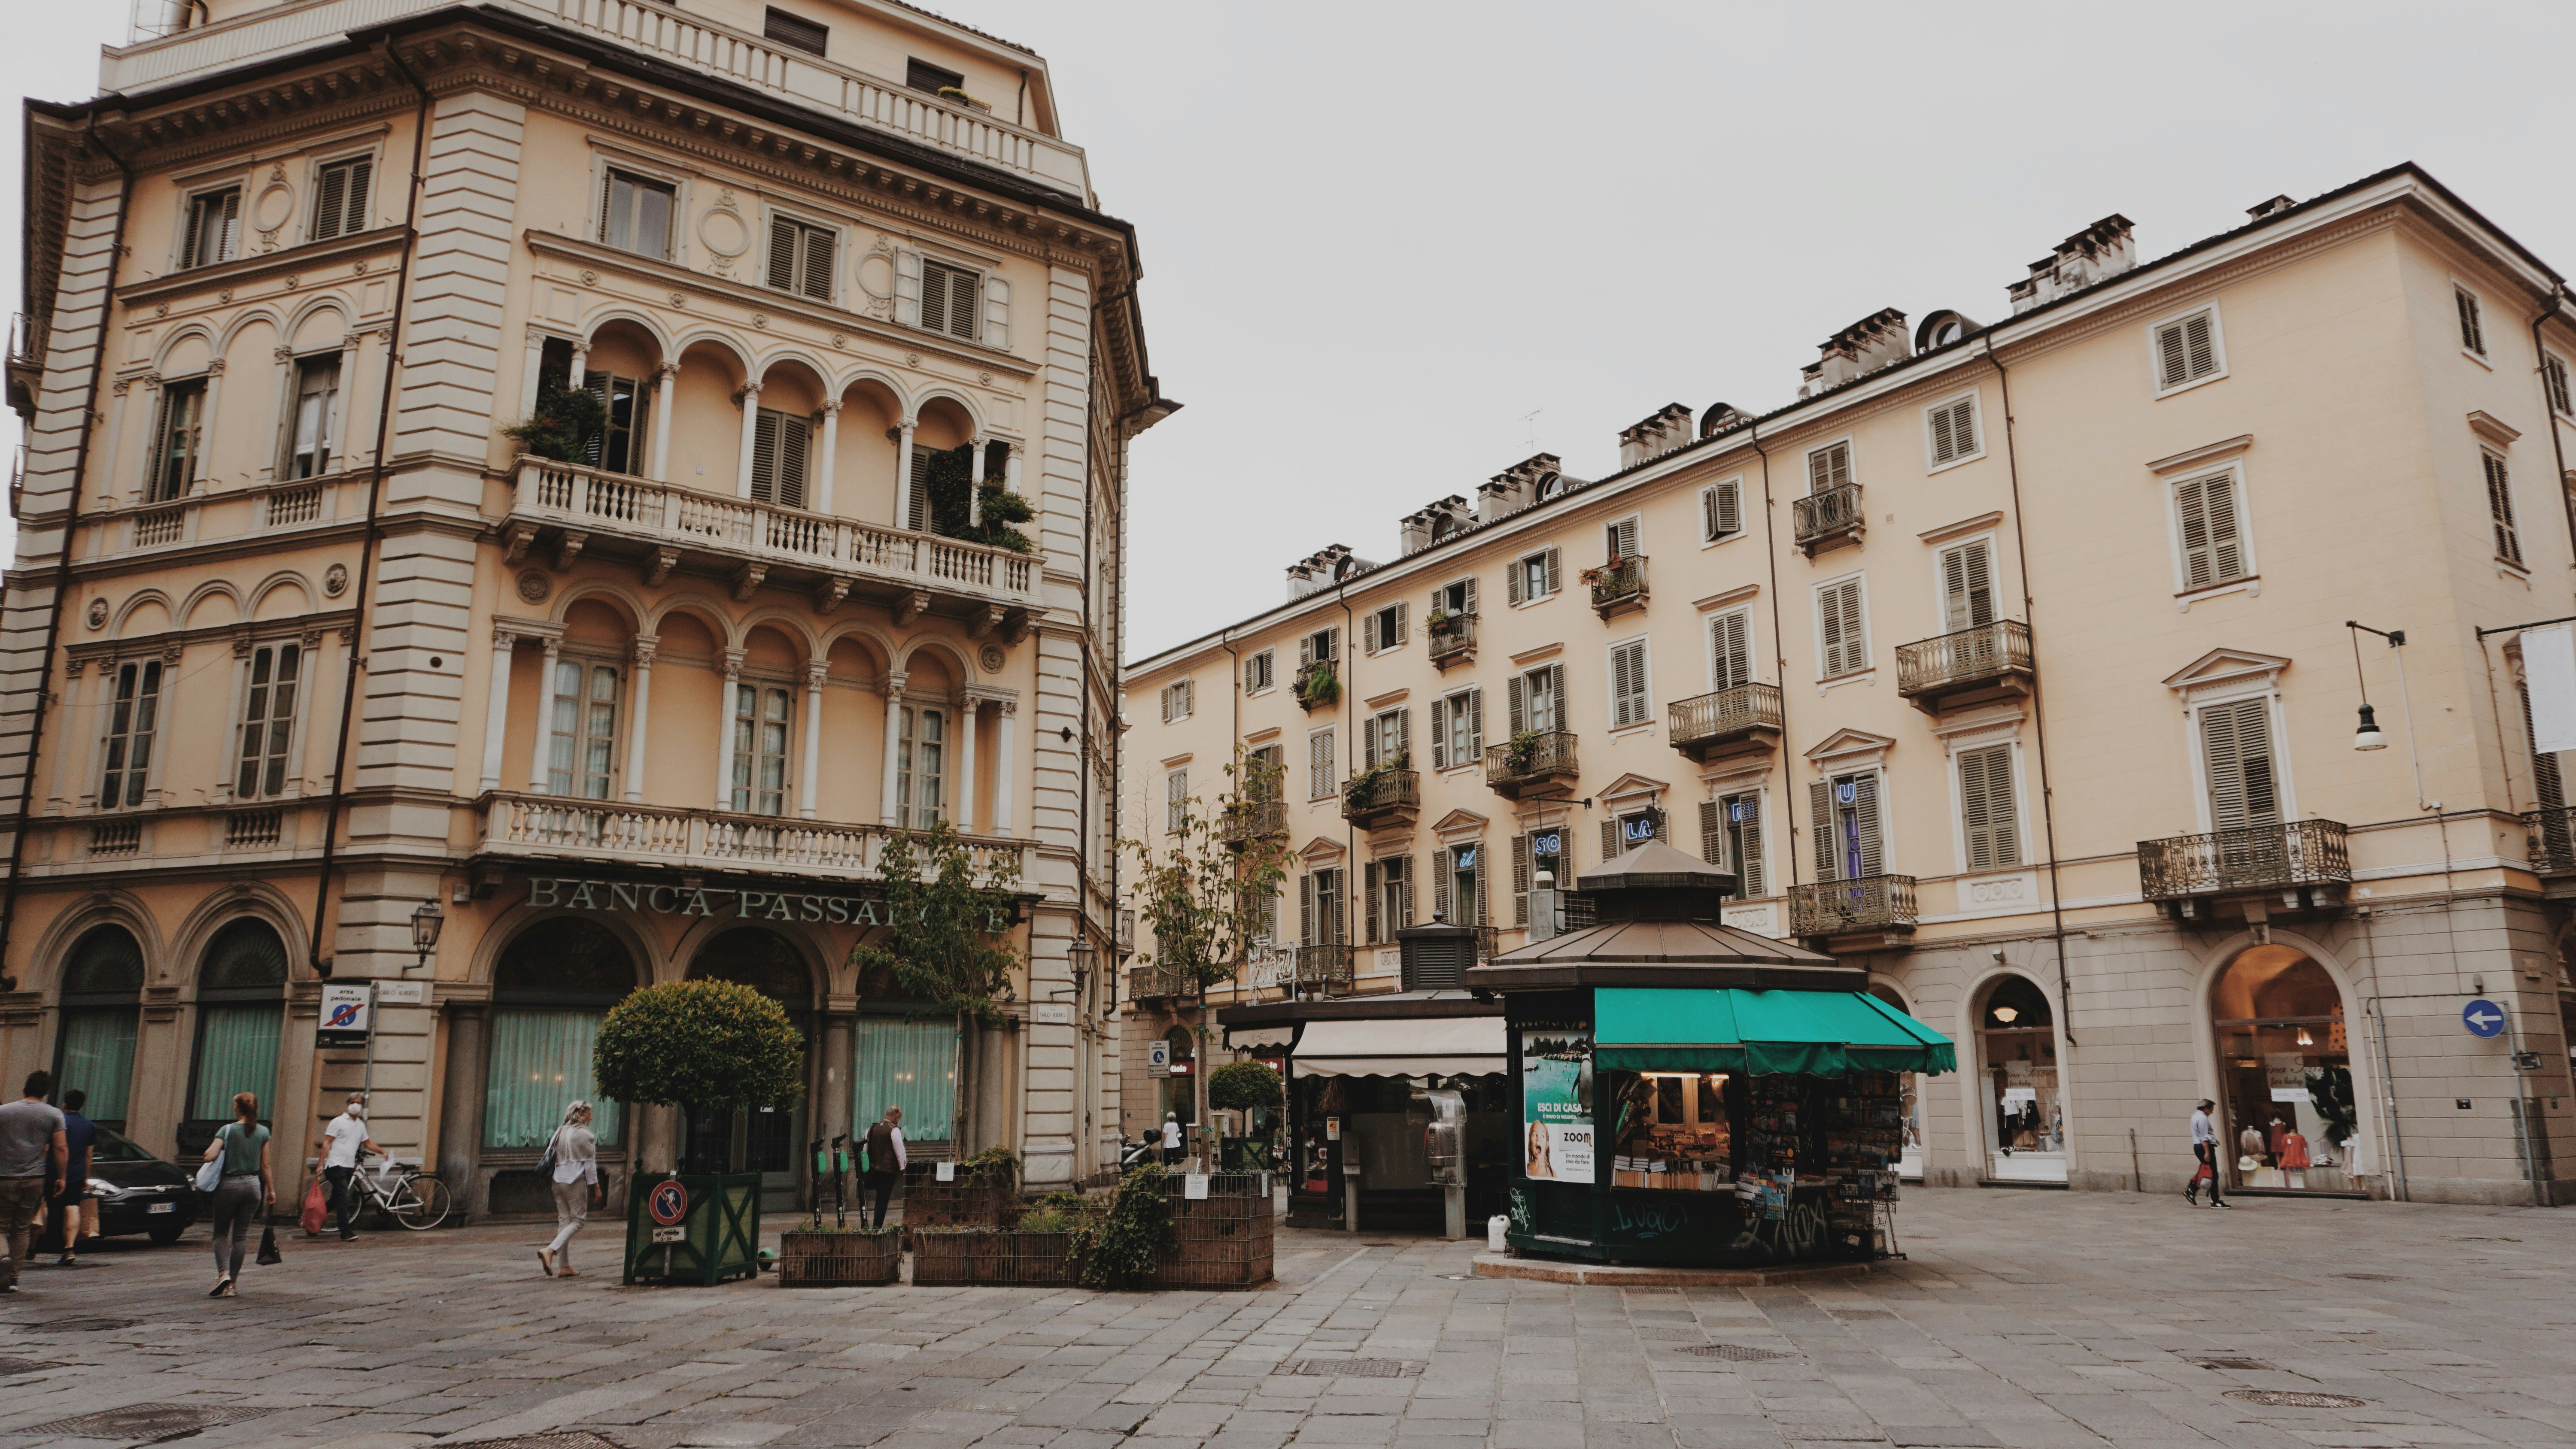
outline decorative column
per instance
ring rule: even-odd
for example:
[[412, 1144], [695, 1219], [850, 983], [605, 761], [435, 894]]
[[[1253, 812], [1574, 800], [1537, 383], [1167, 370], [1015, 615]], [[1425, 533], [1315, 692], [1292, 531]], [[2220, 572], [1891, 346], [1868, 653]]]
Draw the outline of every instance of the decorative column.
[[997, 700], [996, 788], [994, 798], [992, 832], [1000, 837], [1013, 834], [1014, 744], [1017, 700], [1013, 699]]
[[821, 461], [814, 497], [808, 501], [814, 511], [827, 514], [833, 511], [834, 485], [836, 471], [838, 419], [843, 404], [836, 399], [824, 404], [821, 411], [822, 419]]
[[738, 461], [737, 496], [747, 499], [752, 495], [758, 410], [757, 400], [761, 391], [760, 382], [753, 381], [745, 384], [741, 394], [742, 420]]
[[819, 750], [822, 731], [821, 717], [824, 684], [828, 671], [828, 661], [817, 658], [807, 665], [804, 732], [799, 787], [799, 816], [806, 819], [816, 818], [819, 775]]
[[[284, 447], [291, 450], [295, 423], [293, 387], [295, 355], [292, 346], [281, 344], [272, 349], [275, 363], [273, 397], [270, 416], [284, 420]], [[273, 457], [260, 470], [263, 479], [276, 477], [278, 459]]]
[[509, 630], [495, 629], [492, 640], [484, 749], [479, 791], [489, 792], [498, 789], [505, 741], [512, 664], [517, 635]]
[[985, 478], [987, 442], [983, 437], [976, 437], [970, 441], [970, 483], [969, 496], [970, 510], [969, 527], [980, 526], [980, 488]]
[[537, 715], [532, 748], [530, 793], [544, 794], [548, 791], [550, 746], [556, 699], [556, 676], [561, 644], [560, 637], [549, 637], [544, 641]]
[[548, 335], [537, 325], [528, 325], [525, 331], [525, 347], [520, 397], [520, 418], [524, 419], [534, 414], [542, 368], [543, 349]]
[[349, 439], [354, 437], [355, 408], [360, 396], [357, 386], [360, 348], [365, 333], [352, 330], [344, 336], [331, 414], [324, 419], [327, 462], [326, 472], [345, 470], [348, 465]]
[[664, 361], [655, 368], [656, 387], [652, 433], [652, 463], [649, 475], [654, 481], [667, 483], [669, 479], [669, 455], [670, 421], [674, 404], [677, 363]]
[[213, 472], [212, 444], [216, 434], [215, 420], [220, 417], [220, 397], [227, 368], [226, 359], [218, 357], [207, 363], [204, 409], [201, 415], [196, 452], [195, 475], [189, 490], [190, 496], [201, 496], [209, 491]]
[[627, 771], [624, 798], [628, 803], [641, 803], [643, 796], [644, 776], [647, 754], [651, 668], [658, 643], [658, 636], [638, 636], [632, 644], [633, 684], [631, 697]]
[[1018, 445], [1012, 445], [1007, 453], [1005, 463], [1005, 489], [1015, 495], [1022, 492], [1021, 483], [1021, 474], [1023, 451]]
[[570, 368], [567, 384], [569, 388], [578, 389], [585, 387], [588, 356], [591, 344], [587, 337], [573, 341]]
[[973, 833], [975, 820], [976, 754], [976, 738], [980, 718], [981, 700], [969, 694], [963, 700], [959, 711], [960, 731], [960, 767], [954, 818], [960, 832]]
[[733, 736], [735, 698], [744, 651], [730, 649], [722, 652], [717, 741], [714, 752], [716, 769], [714, 809], [721, 811], [731, 810], [735, 743]]
[[887, 674], [885, 682], [886, 701], [881, 794], [881, 823], [892, 828], [900, 823], [897, 786], [899, 745], [901, 728], [901, 698], [907, 676], [898, 671]]
[[854, 1012], [827, 1004], [824, 1011], [821, 1055], [822, 1069], [817, 1106], [819, 1123], [814, 1134], [826, 1141], [851, 1133], [852, 1087], [849, 1074], [854, 1064]]
[[905, 529], [926, 528], [928, 519], [916, 520], [912, 514], [912, 475], [917, 418], [908, 415], [900, 419], [896, 476], [897, 482], [897, 515], [893, 522], [894, 527]]

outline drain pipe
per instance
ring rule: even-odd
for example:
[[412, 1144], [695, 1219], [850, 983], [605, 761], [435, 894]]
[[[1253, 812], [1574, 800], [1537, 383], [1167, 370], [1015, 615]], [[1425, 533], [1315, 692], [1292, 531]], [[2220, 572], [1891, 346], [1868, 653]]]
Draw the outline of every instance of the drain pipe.
[[[1769, 601], [1775, 657], [1775, 672], [1782, 701], [1779, 751], [1783, 789], [1781, 813], [1788, 826], [1784, 841], [1789, 869], [1788, 883], [1793, 888], [1800, 883], [1798, 872], [1799, 851], [1793, 799], [1791, 753], [1792, 737], [1787, 718], [1785, 635], [1782, 628], [1776, 536], [1776, 518], [1768, 456], [1759, 437], [1758, 420], [1748, 419], [1749, 439], [1760, 460], [1764, 499], [1765, 553], [1769, 576]], [[1779, 924], [1786, 926], [1787, 893], [1782, 891], [1784, 917]]]
[[395, 283], [365, 524], [362, 535], [360, 567], [353, 597], [353, 618], [331, 779], [323, 826], [323, 850], [317, 874], [312, 926], [308, 934], [308, 966], [321, 980], [330, 978], [331, 966], [321, 955], [325, 915], [336, 854], [340, 818], [347, 796], [346, 770], [358, 682], [368, 650], [367, 621], [372, 572], [380, 541], [380, 519], [397, 370], [399, 366], [407, 292], [418, 243], [417, 220], [419, 199], [423, 187], [422, 162], [434, 99], [419, 78], [399, 60], [390, 37], [385, 43], [384, 56], [420, 95], [402, 231], [402, 262]]
[[2031, 697], [2035, 755], [2039, 767], [2044, 834], [2050, 883], [2052, 928], [2060, 987], [2060, 1029], [2069, 1048], [2077, 1045], [2060, 884], [2058, 847], [2054, 837], [2053, 802], [2045, 734], [2044, 689], [2037, 677], [2038, 637], [2035, 622], [2021, 493], [2018, 477], [2016, 442], [2007, 371], [1996, 352], [1991, 329], [1985, 335], [1985, 360], [1997, 370], [2007, 445], [2007, 468], [2013, 507], [2013, 522], [2025, 625], [2032, 632], [2033, 684]]
[[[53, 598], [47, 621], [25, 751], [16, 827], [12, 832], [5, 895], [0, 897], [0, 990], [15, 991], [18, 982], [5, 972], [22, 878], [24, 846], [32, 824], [32, 800], [43, 730], [55, 688], [53, 671], [62, 615], [72, 583], [73, 545], [81, 514], [81, 491], [86, 482], [95, 423], [100, 382], [107, 365], [107, 337], [114, 312], [116, 284], [126, 250], [124, 241], [136, 173], [98, 136], [96, 110], [89, 114], [85, 139], [116, 165], [122, 176], [100, 307], [99, 338], [93, 352], [71, 482], [69, 509], [61, 532], [53, 581]], [[46, 348], [50, 352], [52, 329], [48, 326]]]

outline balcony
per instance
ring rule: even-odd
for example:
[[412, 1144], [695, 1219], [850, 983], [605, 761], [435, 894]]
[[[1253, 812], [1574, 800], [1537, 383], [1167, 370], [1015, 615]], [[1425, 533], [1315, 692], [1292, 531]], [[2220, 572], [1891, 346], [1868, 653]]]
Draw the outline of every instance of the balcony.
[[2527, 857], [2532, 873], [2541, 878], [2545, 896], [2552, 899], [2576, 898], [2576, 808], [2562, 807], [2525, 813], [2523, 819], [2527, 832]]
[[1292, 991], [1298, 995], [1323, 995], [1346, 994], [1353, 988], [1355, 949], [1348, 943], [1296, 946]]
[[1383, 767], [1371, 769], [1351, 778], [1345, 785], [1342, 812], [1344, 819], [1360, 829], [1410, 828], [1417, 820], [1420, 802], [1420, 775], [1410, 768]]
[[2312, 819], [2141, 842], [2137, 846], [2142, 895], [2175, 920], [2214, 920], [2223, 902], [2250, 921], [2262, 921], [2277, 910], [2331, 909], [2340, 905], [2351, 878], [2346, 826], [2334, 821]]
[[1640, 555], [1584, 571], [1584, 581], [1590, 585], [1592, 606], [1598, 615], [1606, 621], [1626, 612], [1645, 610], [1648, 599], [1646, 556]]
[[1430, 660], [1442, 672], [1452, 665], [1472, 662], [1475, 656], [1477, 614], [1460, 613], [1434, 617], [1428, 626]]
[[[610, 863], [741, 873], [780, 874], [844, 881], [877, 881], [885, 844], [897, 831], [891, 827], [493, 791], [479, 801], [484, 816], [475, 854], [489, 860], [561, 861], [587, 865]], [[975, 873], [980, 877], [1002, 856], [1025, 862], [1024, 842], [1003, 838], [970, 838]]]
[[1789, 897], [1791, 935], [1800, 939], [1822, 941], [1826, 950], [1866, 950], [1901, 944], [1912, 936], [1917, 920], [1914, 877], [1883, 874], [1848, 880], [1816, 882], [1792, 886]]
[[[773, 100], [885, 134], [957, 160], [973, 162], [1079, 198], [1089, 191], [1084, 153], [1058, 139], [997, 118], [977, 106], [919, 91], [666, 5], [642, 0], [486, 0], [486, 8], [508, 12], [668, 66], [760, 93]], [[312, 4], [259, 7], [237, 17], [104, 51], [99, 71], [101, 92], [144, 91], [207, 72], [340, 43], [345, 34], [447, 7], [453, 0], [323, 0]]]
[[1793, 542], [1811, 557], [1816, 553], [1846, 543], [1859, 544], [1865, 525], [1861, 484], [1852, 483], [1793, 499]]
[[1539, 731], [1516, 736], [1508, 743], [1487, 748], [1485, 759], [1486, 784], [1507, 799], [1569, 794], [1579, 774], [1575, 734], [1563, 731]]
[[1287, 832], [1285, 800], [1280, 798], [1266, 797], [1247, 800], [1238, 800], [1227, 806], [1220, 819], [1218, 833], [1220, 840], [1231, 849], [1242, 850], [1255, 840], [1285, 836]]
[[48, 329], [46, 317], [17, 312], [11, 319], [6, 359], [6, 388], [9, 405], [21, 415], [22, 423], [31, 421], [43, 372]]
[[2035, 671], [2027, 624], [2017, 620], [2001, 620], [1897, 647], [1899, 694], [1918, 708], [1935, 715], [1945, 708], [2030, 694]]
[[1135, 965], [1127, 969], [1127, 998], [1136, 1002], [1177, 999], [1193, 995], [1192, 991], [1178, 970], [1157, 964]]
[[1782, 692], [1774, 685], [1746, 684], [1668, 704], [1668, 738], [1673, 747], [1689, 758], [1702, 764], [1715, 760], [1770, 752], [1776, 748], [1783, 728]]
[[566, 463], [522, 457], [502, 535], [510, 564], [548, 542], [559, 570], [581, 555], [617, 557], [637, 563], [647, 584], [658, 585], [683, 563], [728, 576], [737, 600], [747, 600], [758, 587], [808, 587], [818, 612], [828, 612], [853, 593], [891, 608], [899, 625], [930, 611], [972, 619], [978, 637], [998, 629], [1014, 644], [1024, 636], [1037, 602], [1037, 558], [1033, 555], [691, 489]]
[[1319, 708], [1330, 706], [1338, 700], [1340, 690], [1336, 660], [1324, 659], [1311, 661], [1300, 666], [1293, 677], [1292, 692], [1302, 709], [1310, 713]]

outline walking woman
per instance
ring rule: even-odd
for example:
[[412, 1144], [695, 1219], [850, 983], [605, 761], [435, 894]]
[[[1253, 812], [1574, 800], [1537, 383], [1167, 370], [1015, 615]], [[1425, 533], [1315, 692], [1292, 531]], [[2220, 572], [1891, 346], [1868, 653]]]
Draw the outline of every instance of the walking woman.
[[224, 1126], [207, 1148], [203, 1161], [222, 1159], [220, 1184], [212, 1195], [211, 1216], [214, 1254], [219, 1276], [209, 1297], [235, 1297], [238, 1271], [247, 1256], [246, 1237], [253, 1218], [275, 1205], [268, 1159], [270, 1129], [259, 1123], [257, 1097], [244, 1091], [233, 1098], [235, 1121]]
[[552, 1189], [559, 1229], [551, 1244], [537, 1249], [541, 1264], [548, 1276], [580, 1276], [569, 1262], [569, 1242], [584, 1224], [588, 1212], [602, 1194], [597, 1167], [595, 1135], [591, 1129], [593, 1110], [588, 1102], [576, 1099], [568, 1107], [563, 1121], [551, 1140], [545, 1158], [552, 1162]]

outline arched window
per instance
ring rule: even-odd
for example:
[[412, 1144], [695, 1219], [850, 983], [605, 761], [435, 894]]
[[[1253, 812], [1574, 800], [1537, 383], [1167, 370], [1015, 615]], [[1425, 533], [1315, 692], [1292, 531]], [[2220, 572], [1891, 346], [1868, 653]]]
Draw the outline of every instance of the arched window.
[[[762, 1172], [767, 1179], [763, 1187], [786, 1197], [779, 1206], [792, 1209], [797, 1145], [805, 1118], [801, 1103], [716, 1114], [693, 1114], [687, 1125], [686, 1170], [706, 1172]], [[736, 926], [713, 937], [699, 949], [688, 970], [689, 979], [727, 981], [751, 987], [783, 1005], [811, 1050], [814, 982], [804, 957], [786, 937], [758, 926]]]
[[198, 968], [196, 1053], [187, 1110], [179, 1145], [184, 1156], [233, 1118], [232, 1099], [245, 1090], [258, 1096], [262, 1121], [272, 1120], [288, 961], [284, 942], [266, 921], [244, 916], [222, 926], [209, 943]]
[[2036, 984], [2024, 976], [2005, 975], [1990, 983], [1978, 1012], [1977, 1025], [1992, 1139], [1989, 1145], [1988, 1176], [2000, 1180], [2065, 1181], [2066, 1167], [2064, 1150], [2065, 1118], [2055, 1051], [2052, 1006]]
[[76, 1090], [85, 1094], [84, 1115], [113, 1131], [124, 1131], [139, 1027], [139, 1001], [146, 974], [141, 951], [132, 934], [118, 925], [99, 925], [80, 935], [65, 959], [60, 1000], [63, 1014], [55, 1070], [57, 1103], [64, 1093]]
[[2238, 1187], [2325, 1191], [2352, 1191], [2361, 1130], [2342, 993], [2324, 967], [2291, 945], [2254, 946], [2230, 961], [2210, 988], [2220, 1076], [2221, 1155]]
[[577, 917], [558, 917], [530, 925], [505, 946], [494, 973], [492, 1036], [485, 1083], [484, 1146], [495, 1149], [542, 1149], [573, 1099], [591, 1100], [594, 1108], [593, 1130], [603, 1146], [621, 1141], [622, 1105], [598, 1098], [592, 1060], [599, 1026], [609, 1008], [637, 987], [637, 969], [625, 946], [603, 926]]

